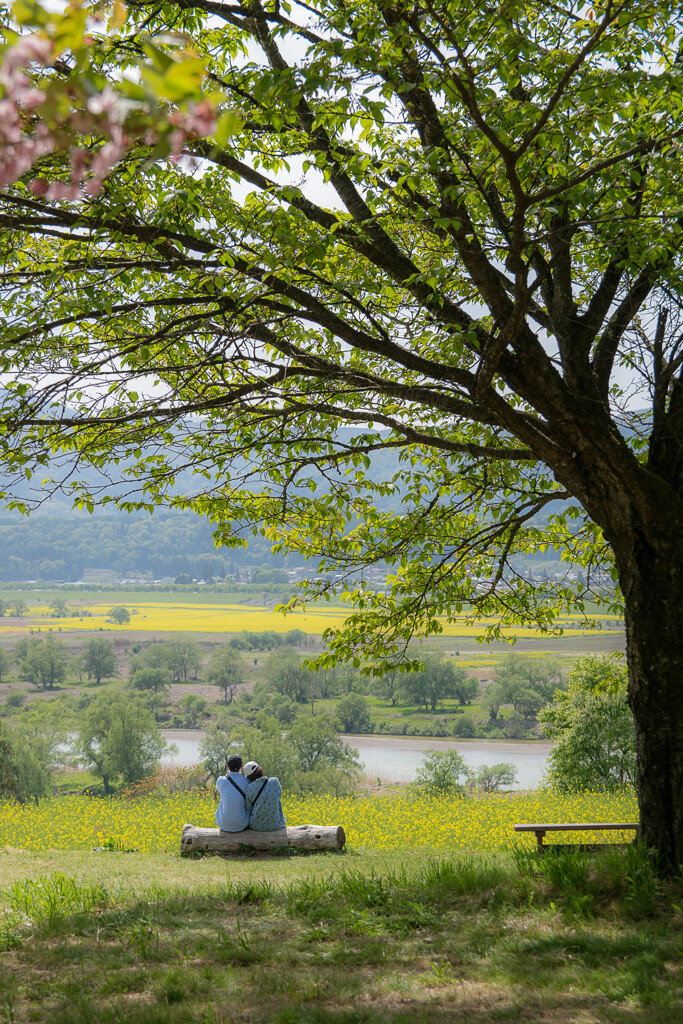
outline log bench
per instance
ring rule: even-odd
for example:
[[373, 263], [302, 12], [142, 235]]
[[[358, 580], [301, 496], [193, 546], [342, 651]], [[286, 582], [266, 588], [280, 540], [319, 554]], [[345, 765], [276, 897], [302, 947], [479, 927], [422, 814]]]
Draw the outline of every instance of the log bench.
[[182, 832], [180, 856], [185, 856], [200, 852], [239, 853], [246, 848], [256, 850], [269, 850], [288, 847], [304, 850], [340, 850], [344, 847], [346, 840], [344, 829], [338, 825], [326, 826], [309, 824], [289, 827], [271, 832], [266, 832], [247, 829], [237, 832], [226, 832], [216, 828], [200, 828], [190, 824], [184, 824]]
[[558, 831], [594, 831], [617, 830], [638, 830], [638, 823], [611, 823], [521, 823], [513, 825], [515, 832], [534, 832], [537, 840], [537, 851], [541, 853], [551, 850], [557, 851], [564, 850], [575, 850], [588, 852], [605, 848], [609, 846], [617, 846], [630, 845], [625, 843], [603, 844], [553, 844], [545, 847], [543, 840], [547, 832]]

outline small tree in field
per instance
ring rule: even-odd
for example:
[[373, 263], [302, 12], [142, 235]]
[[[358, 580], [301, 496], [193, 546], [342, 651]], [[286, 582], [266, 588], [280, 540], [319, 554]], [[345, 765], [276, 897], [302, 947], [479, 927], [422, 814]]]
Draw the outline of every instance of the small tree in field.
[[69, 607], [66, 601], [63, 597], [56, 597], [50, 602], [50, 606], [52, 609], [51, 616], [54, 618], [64, 618], [69, 616]]
[[481, 765], [474, 774], [474, 780], [477, 787], [485, 792], [495, 792], [502, 786], [507, 786], [514, 785], [517, 781], [517, 770], [513, 764], [505, 762], [501, 762], [490, 766], [486, 765]]
[[114, 606], [107, 613], [108, 617], [118, 624], [121, 625], [126, 624], [130, 622], [130, 611], [124, 606]]
[[38, 688], [50, 690], [63, 681], [66, 675], [66, 658], [61, 644], [50, 631], [45, 638], [33, 637], [22, 638], [17, 645], [16, 651], [20, 669], [20, 674]]
[[469, 680], [463, 668], [454, 665], [452, 661], [443, 658], [436, 654], [429, 654], [421, 658], [425, 666], [420, 671], [408, 673], [401, 679], [401, 691], [406, 700], [419, 706], [423, 705], [426, 710], [436, 711], [437, 705], [447, 698], [456, 698], [462, 703], [470, 701], [477, 694], [477, 684], [475, 680]]
[[157, 695], [162, 693], [170, 688], [171, 682], [171, 675], [168, 669], [160, 667], [156, 668], [148, 667], [142, 667], [135, 670], [132, 674], [129, 681], [129, 686], [132, 690], [143, 691]]
[[78, 729], [78, 749], [83, 763], [103, 779], [105, 793], [109, 793], [113, 782], [119, 779], [128, 784], [138, 781], [153, 771], [167, 745], [160, 735], [154, 717], [142, 699], [120, 693], [113, 696], [103, 694], [95, 699], [81, 714]]
[[300, 715], [287, 734], [287, 740], [295, 751], [298, 759], [300, 770], [307, 772], [330, 768], [355, 772], [359, 769], [357, 753], [337, 735], [333, 719], [327, 713], [313, 716]]
[[187, 683], [190, 674], [196, 680], [201, 663], [201, 654], [199, 644], [193, 638], [179, 634], [173, 637], [168, 646], [168, 663], [173, 675], [174, 681]]
[[268, 658], [265, 667], [266, 678], [270, 685], [278, 692], [298, 702], [304, 702], [310, 697], [311, 679], [311, 673], [302, 664], [300, 656], [289, 646], [275, 651]]
[[341, 726], [341, 731], [349, 733], [367, 733], [373, 731], [368, 702], [362, 695], [355, 693], [349, 693], [340, 700], [335, 709], [335, 720]]

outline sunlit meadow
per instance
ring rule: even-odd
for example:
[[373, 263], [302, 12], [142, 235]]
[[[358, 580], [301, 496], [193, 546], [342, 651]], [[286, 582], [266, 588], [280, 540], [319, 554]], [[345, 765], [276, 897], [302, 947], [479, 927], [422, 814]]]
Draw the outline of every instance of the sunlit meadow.
[[[342, 824], [350, 848], [376, 850], [496, 850], [535, 845], [534, 835], [515, 835], [512, 826], [517, 822], [637, 821], [636, 799], [634, 793], [610, 794], [599, 793], [565, 794], [539, 792], [528, 794], [511, 794], [426, 800], [410, 794], [383, 797], [337, 798], [326, 795], [301, 798], [284, 796], [284, 809], [289, 824]], [[0, 803], [0, 846], [35, 850], [90, 849], [105, 845], [148, 853], [170, 852], [179, 849], [182, 826], [186, 821], [200, 827], [213, 827], [215, 804], [211, 794], [192, 790], [166, 796], [134, 799], [95, 799], [82, 796], [69, 796], [44, 801], [38, 806]], [[610, 831], [604, 835], [573, 833], [572, 842], [621, 841], [632, 836]]]

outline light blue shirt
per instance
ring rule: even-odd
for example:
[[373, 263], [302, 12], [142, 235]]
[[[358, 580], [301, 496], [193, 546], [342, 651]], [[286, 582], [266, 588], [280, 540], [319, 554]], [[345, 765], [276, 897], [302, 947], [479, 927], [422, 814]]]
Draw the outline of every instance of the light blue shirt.
[[[245, 802], [244, 794], [248, 784], [246, 779], [241, 773], [230, 771], [228, 775], [219, 777], [216, 782], [216, 789], [220, 795], [220, 801], [215, 816], [216, 823], [221, 830], [229, 832], [237, 832], [249, 827], [249, 816]], [[236, 790], [233, 781], [238, 788]]]
[[248, 782], [246, 793], [246, 807], [250, 814], [249, 824], [252, 829], [260, 831], [275, 831], [287, 827], [281, 804], [281, 798], [282, 790], [279, 781], [275, 776], [267, 779], [262, 778], [252, 782]]

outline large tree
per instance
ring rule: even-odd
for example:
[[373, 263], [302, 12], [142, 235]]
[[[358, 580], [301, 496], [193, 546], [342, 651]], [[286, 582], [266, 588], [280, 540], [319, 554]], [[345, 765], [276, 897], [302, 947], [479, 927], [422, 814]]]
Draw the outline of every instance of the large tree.
[[232, 703], [239, 688], [245, 681], [243, 665], [241, 655], [229, 646], [225, 645], [214, 650], [211, 656], [207, 672], [207, 679], [223, 691], [226, 704]]
[[45, 690], [52, 690], [56, 684], [62, 683], [66, 676], [67, 663], [62, 643], [56, 639], [51, 631], [43, 638], [32, 636], [21, 638], [16, 647], [16, 653], [21, 677], [26, 679], [38, 688]]
[[104, 677], [112, 677], [116, 672], [116, 656], [113, 641], [107, 638], [94, 637], [87, 642], [83, 658], [83, 664], [89, 678], [94, 677], [97, 686]]
[[143, 700], [119, 692], [115, 694], [102, 694], [93, 700], [82, 713], [79, 720], [77, 748], [83, 763], [91, 770], [102, 778], [105, 794], [111, 793], [111, 783], [119, 778], [126, 784], [137, 782], [154, 771], [167, 746], [160, 734], [153, 716]]
[[[242, 123], [234, 137], [185, 144], [190, 155], [170, 163], [143, 142], [131, 148], [97, 196], [50, 201], [20, 179], [0, 196], [4, 297], [2, 450], [5, 466], [19, 475], [52, 457], [101, 467], [103, 487], [112, 475], [112, 453], [147, 483], [143, 501], [154, 507], [183, 464], [206, 475], [193, 506], [215, 519], [218, 539], [228, 543], [240, 526], [260, 524], [281, 551], [295, 548], [344, 574], [381, 559], [395, 567], [386, 596], [357, 589], [362, 608], [333, 649], [358, 658], [398, 658], [412, 633], [438, 629], [437, 616], [465, 610], [551, 625], [554, 608], [582, 602], [573, 585], [533, 586], [506, 566], [515, 554], [551, 545], [582, 566], [589, 588], [597, 571], [613, 575], [625, 606], [630, 704], [636, 724], [641, 832], [671, 866], [683, 860], [683, 503], [681, 277], [682, 88], [680, 4], [674, 0], [424, 0], [312, 0], [304, 6], [205, 0], [133, 0], [128, 31], [102, 49], [102, 70], [115, 76], [143, 51], [134, 26], [190, 33], [207, 70], [206, 90], [221, 89]], [[54, 154], [30, 172], [46, 183], [69, 175]], [[369, 455], [380, 450], [392, 456], [383, 479], [368, 480]], [[74, 485], [75, 498], [88, 504], [109, 493]]]

